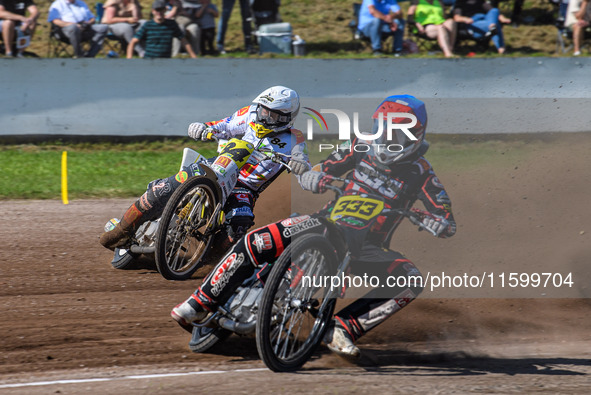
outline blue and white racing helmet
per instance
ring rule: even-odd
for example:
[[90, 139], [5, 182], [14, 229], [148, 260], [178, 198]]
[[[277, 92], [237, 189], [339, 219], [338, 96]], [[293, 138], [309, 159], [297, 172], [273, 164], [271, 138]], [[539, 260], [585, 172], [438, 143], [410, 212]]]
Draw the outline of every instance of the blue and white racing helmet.
[[[424, 102], [410, 95], [394, 95], [386, 98], [378, 107], [375, 111], [372, 117], [374, 119], [372, 131], [374, 134], [381, 128], [382, 132], [381, 136], [376, 139], [373, 143], [380, 145], [380, 149], [374, 151], [374, 155], [378, 162], [387, 165], [404, 160], [417, 151], [422, 144], [425, 138], [427, 122], [427, 115]], [[387, 133], [390, 129], [391, 133]]]

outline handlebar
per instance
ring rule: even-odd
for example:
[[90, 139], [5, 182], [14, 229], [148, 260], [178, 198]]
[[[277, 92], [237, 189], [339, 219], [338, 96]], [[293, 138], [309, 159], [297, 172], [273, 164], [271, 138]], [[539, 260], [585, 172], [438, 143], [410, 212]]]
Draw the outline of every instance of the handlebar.
[[290, 172], [293, 171], [289, 165], [291, 159], [291, 155], [281, 153], [273, 150], [269, 148], [261, 147], [257, 147], [256, 150], [263, 153], [268, 156], [271, 161], [279, 164], [284, 167]]
[[[408, 218], [410, 222], [417, 226], [419, 231], [426, 230], [433, 235], [436, 236], [438, 235], [432, 230], [428, 228], [424, 227], [423, 223], [424, 218], [432, 215], [429, 212], [415, 208], [409, 209], [384, 209], [380, 215], [386, 216], [391, 215], [401, 215], [404, 217]], [[326, 189], [334, 191], [337, 199], [343, 195], [343, 189], [326, 183], [325, 187]], [[331, 182], [334, 181], [339, 181], [345, 184], [353, 183], [354, 184], [360, 184], [352, 180], [338, 177], [330, 176], [332, 178]]]
[[220, 140], [215, 133], [217, 131], [215, 128], [211, 127], [207, 127], [205, 130], [207, 140], [219, 141]]

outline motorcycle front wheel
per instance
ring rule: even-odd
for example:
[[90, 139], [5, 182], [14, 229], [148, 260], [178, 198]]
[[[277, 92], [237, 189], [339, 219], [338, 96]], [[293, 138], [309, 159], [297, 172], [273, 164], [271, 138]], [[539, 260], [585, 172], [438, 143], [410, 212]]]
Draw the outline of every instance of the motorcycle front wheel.
[[213, 218], [216, 206], [218, 202], [215, 182], [208, 178], [202, 177], [192, 177], [183, 183], [172, 195], [163, 212], [156, 238], [155, 247], [155, 261], [157, 269], [164, 278], [171, 280], [187, 280], [203, 264], [202, 260], [209, 248], [213, 237], [213, 232], [217, 218]]
[[337, 259], [334, 248], [323, 236], [316, 234], [309, 234], [298, 238], [289, 245], [275, 263], [265, 284], [259, 313], [257, 317], [256, 339], [259, 355], [269, 369], [278, 372], [298, 370], [310, 358], [322, 339], [334, 312], [336, 301], [330, 289], [330, 281], [326, 287], [318, 280], [335, 274]]

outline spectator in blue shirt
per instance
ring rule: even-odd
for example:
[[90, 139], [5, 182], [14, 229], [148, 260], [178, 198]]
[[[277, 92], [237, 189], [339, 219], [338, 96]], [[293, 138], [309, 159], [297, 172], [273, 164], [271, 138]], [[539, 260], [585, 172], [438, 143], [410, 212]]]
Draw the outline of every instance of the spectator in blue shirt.
[[390, 36], [394, 36], [393, 51], [398, 56], [402, 51], [403, 43], [404, 25], [403, 14], [396, 0], [363, 0], [360, 10], [358, 29], [364, 36], [370, 39], [372, 48], [374, 55], [380, 55], [383, 53], [382, 46], [382, 40]]
[[[105, 24], [95, 24], [95, 17], [83, 0], [55, 0], [50, 7], [47, 21], [59, 27], [61, 33], [69, 42], [73, 48], [75, 57], [94, 57], [101, 49], [109, 27]], [[86, 52], [83, 51], [81, 43], [85, 41], [91, 41], [91, 48]]]

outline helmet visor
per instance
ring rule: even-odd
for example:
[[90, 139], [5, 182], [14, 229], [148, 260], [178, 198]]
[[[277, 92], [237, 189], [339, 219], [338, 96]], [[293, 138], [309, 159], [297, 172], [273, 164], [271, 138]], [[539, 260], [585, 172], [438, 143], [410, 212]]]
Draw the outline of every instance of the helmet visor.
[[258, 105], [257, 110], [257, 121], [267, 126], [283, 126], [289, 123], [291, 119], [291, 115], [272, 110], [262, 105]]
[[[399, 128], [396, 128], [392, 130], [388, 133], [388, 125], [386, 121], [381, 121], [377, 119], [374, 119], [372, 130], [372, 134], [376, 134], [380, 130], [382, 131], [380, 137], [376, 141], [377, 144], [394, 144], [399, 145], [403, 147], [414, 144], [417, 140], [412, 140], [404, 131]], [[388, 134], [391, 134], [391, 139], [388, 139]], [[412, 135], [411, 130], [408, 134]]]

